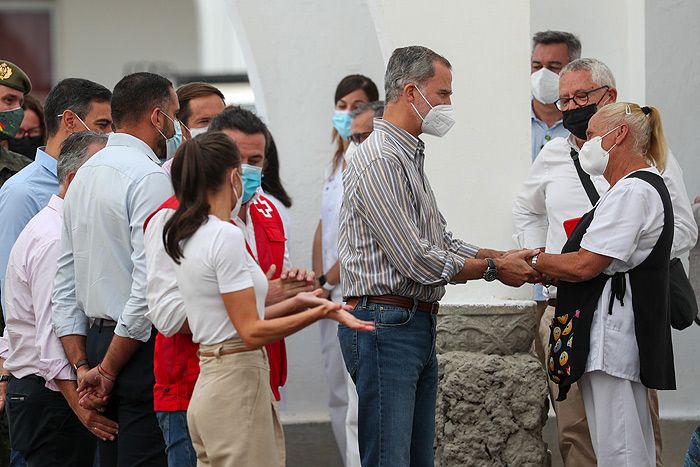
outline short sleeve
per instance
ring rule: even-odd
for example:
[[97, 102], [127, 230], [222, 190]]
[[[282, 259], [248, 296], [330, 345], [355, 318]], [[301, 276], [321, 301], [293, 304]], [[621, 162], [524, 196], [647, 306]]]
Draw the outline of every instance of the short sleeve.
[[652, 208], [661, 203], [659, 195], [652, 186], [642, 181], [623, 180], [624, 186], [614, 187], [601, 201], [597, 208], [592, 222], [582, 240], [581, 247], [594, 253], [613, 258], [627, 263], [639, 246], [639, 241], [646, 228], [653, 221], [648, 217], [659, 210]]
[[248, 257], [243, 232], [236, 226], [222, 222], [212, 244], [211, 261], [216, 274], [219, 292], [223, 294], [242, 290], [253, 287], [253, 280], [248, 261]]

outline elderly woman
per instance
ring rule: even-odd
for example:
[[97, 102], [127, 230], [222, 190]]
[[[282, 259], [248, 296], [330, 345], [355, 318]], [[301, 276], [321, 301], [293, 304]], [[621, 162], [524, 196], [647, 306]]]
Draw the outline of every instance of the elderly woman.
[[564, 400], [571, 383], [578, 381], [599, 466], [655, 466], [654, 437], [647, 399], [647, 388], [676, 389], [669, 318], [669, 263], [673, 232], [673, 211], [669, 194], [659, 172], [664, 169], [667, 150], [658, 109], [617, 102], [606, 106], [594, 115], [588, 126], [588, 140], [581, 149], [579, 157], [582, 168], [592, 176], [603, 175], [611, 187], [591, 211], [578, 220], [561, 254], [540, 253], [531, 259], [532, 266], [543, 275], [558, 280], [558, 303], [552, 326], [548, 355], [549, 376], [559, 385], [559, 400]]

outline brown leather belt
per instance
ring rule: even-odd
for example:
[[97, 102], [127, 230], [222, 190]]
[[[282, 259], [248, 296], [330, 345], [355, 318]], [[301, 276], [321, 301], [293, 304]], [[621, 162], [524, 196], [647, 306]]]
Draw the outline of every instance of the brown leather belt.
[[555, 307], [556, 309], [557, 303], [557, 299], [555, 298], [551, 298], [547, 300], [547, 301], [548, 306]]
[[[411, 298], [395, 295], [384, 295], [380, 296], [366, 296], [366, 304], [372, 304], [391, 305], [409, 309], [413, 308], [416, 301]], [[417, 301], [416, 309], [421, 312], [433, 314], [438, 314], [439, 304], [438, 302], [431, 302]], [[354, 308], [361, 302], [362, 297], [347, 297], [346, 304]]]
[[220, 357], [220, 356], [233, 354], [251, 351], [258, 349], [239, 348], [234, 349], [225, 349], [218, 352], [204, 352], [198, 351], [198, 356], [201, 357]]

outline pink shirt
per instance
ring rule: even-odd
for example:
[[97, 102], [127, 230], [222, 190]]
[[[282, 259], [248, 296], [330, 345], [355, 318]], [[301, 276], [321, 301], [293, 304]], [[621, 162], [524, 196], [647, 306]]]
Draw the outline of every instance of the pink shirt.
[[6, 360], [4, 366], [16, 379], [31, 375], [38, 375], [47, 381], [46, 387], [55, 391], [59, 391], [53, 379], [67, 380], [76, 378], [58, 337], [53, 330], [51, 300], [54, 279], [57, 269], [57, 261], [60, 251], [63, 205], [63, 199], [53, 194], [48, 205], [32, 218], [18, 237], [11, 251], [5, 278], [4, 288], [6, 329], [0, 340], [0, 356]]

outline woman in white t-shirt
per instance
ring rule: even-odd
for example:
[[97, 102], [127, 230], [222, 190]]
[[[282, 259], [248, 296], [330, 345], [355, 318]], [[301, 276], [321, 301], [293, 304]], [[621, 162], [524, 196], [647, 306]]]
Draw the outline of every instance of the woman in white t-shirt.
[[[599, 467], [614, 466], [654, 467], [656, 462], [654, 437], [647, 397], [647, 388], [675, 389], [669, 318], [669, 291], [668, 272], [673, 231], [673, 216], [670, 198], [660, 173], [664, 168], [667, 151], [659, 111], [653, 108], [624, 103], [606, 105], [594, 115], [588, 126], [588, 140], [581, 149], [579, 156], [582, 168], [592, 176], [603, 175], [611, 185], [592, 211], [584, 216], [571, 234], [562, 254], [541, 253], [532, 258], [531, 265], [542, 274], [559, 281], [557, 310], [552, 322], [550, 342], [547, 354], [550, 377], [560, 387], [559, 398], [565, 398], [568, 388], [577, 378]], [[578, 343], [589, 334], [588, 346]]]
[[332, 319], [357, 330], [372, 330], [372, 324], [357, 320], [341, 306], [317, 297], [321, 292], [302, 294], [266, 308], [267, 278], [247, 250], [243, 234], [231, 221], [231, 213], [240, 210], [242, 190], [239, 153], [233, 141], [221, 132], [209, 132], [184, 143], [172, 165], [173, 186], [180, 205], [165, 224], [163, 235], [165, 249], [173, 262], [179, 290], [182, 296], [193, 341], [199, 344], [200, 372], [188, 410], [188, 426], [200, 465], [277, 467], [284, 464], [284, 440], [275, 402], [269, 384], [269, 368], [263, 345], [283, 338], [321, 319]]

